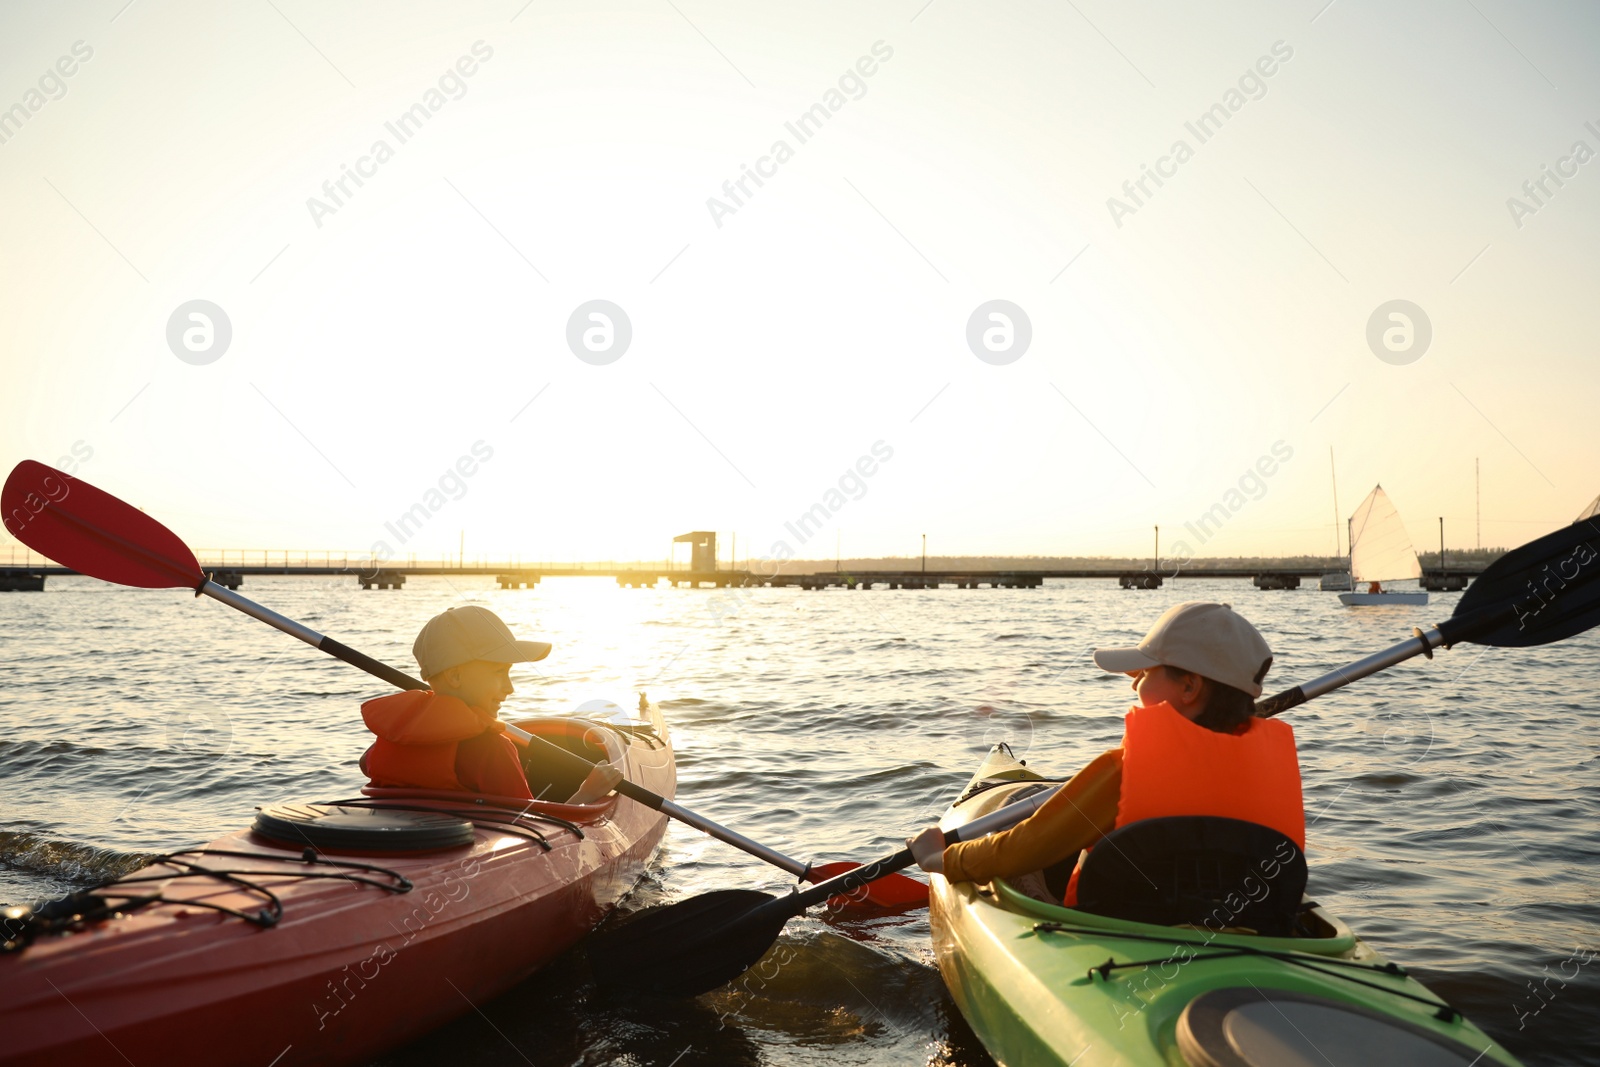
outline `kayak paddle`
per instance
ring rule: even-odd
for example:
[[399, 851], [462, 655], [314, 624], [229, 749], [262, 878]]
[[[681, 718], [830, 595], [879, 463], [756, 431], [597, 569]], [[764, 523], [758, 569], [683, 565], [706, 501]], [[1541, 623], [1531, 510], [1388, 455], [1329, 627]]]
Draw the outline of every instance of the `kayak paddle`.
[[[588, 951], [597, 978], [605, 985], [671, 996], [694, 996], [728, 983], [756, 963], [769, 950], [788, 920], [829, 897], [915, 862], [909, 847], [808, 890], [777, 897], [754, 890], [719, 890], [642, 911], [590, 940]], [[1463, 641], [1497, 647], [1525, 647], [1552, 642], [1580, 633], [1600, 622], [1600, 520], [1584, 520], [1530, 542], [1491, 563], [1463, 596], [1448, 620], [1401, 643], [1257, 704], [1257, 715], [1271, 716], [1411, 657]], [[1054, 793], [1051, 789], [945, 833], [945, 846], [993, 833], [1021, 821]]]
[[[0, 495], [5, 528], [22, 543], [74, 571], [112, 583], [143, 588], [186, 588], [213, 598], [403, 690], [427, 690], [429, 685], [209, 580], [188, 546], [163, 524], [101, 489], [36, 461], [24, 460], [13, 469]], [[797, 861], [624, 779], [614, 785], [616, 792], [811, 882], [824, 881], [855, 865], [840, 862], [815, 866]], [[878, 907], [901, 908], [927, 904], [927, 884], [903, 875], [868, 888], [863, 902]], [[571, 773], [588, 776], [596, 765], [542, 738], [506, 724], [506, 735]]]
[[[916, 862], [910, 849], [906, 847], [807, 889], [777, 897], [756, 890], [718, 890], [640, 912], [612, 929], [592, 936], [585, 948], [598, 982], [606, 986], [680, 997], [694, 996], [725, 985], [756, 963], [770, 948], [787, 922], [811, 906], [839, 898]], [[1029, 816], [1057, 792], [1052, 787], [945, 833], [946, 846], [1007, 829]]]

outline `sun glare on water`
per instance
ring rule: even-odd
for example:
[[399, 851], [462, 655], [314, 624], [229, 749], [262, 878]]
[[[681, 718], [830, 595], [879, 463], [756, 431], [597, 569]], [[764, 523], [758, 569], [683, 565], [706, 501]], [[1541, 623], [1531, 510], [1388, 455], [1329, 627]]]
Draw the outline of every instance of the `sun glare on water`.
[[659, 612], [658, 592], [619, 588], [612, 578], [544, 578], [536, 590], [490, 589], [483, 594], [486, 604], [503, 618], [518, 638], [550, 642], [554, 646], [548, 658], [537, 663], [513, 665], [512, 678], [517, 690], [506, 709], [528, 710], [535, 702], [546, 705], [543, 712], [571, 713], [580, 703], [600, 699], [612, 701], [624, 709], [635, 708], [641, 687], [660, 670], [655, 648], [660, 639], [648, 633], [647, 621]]

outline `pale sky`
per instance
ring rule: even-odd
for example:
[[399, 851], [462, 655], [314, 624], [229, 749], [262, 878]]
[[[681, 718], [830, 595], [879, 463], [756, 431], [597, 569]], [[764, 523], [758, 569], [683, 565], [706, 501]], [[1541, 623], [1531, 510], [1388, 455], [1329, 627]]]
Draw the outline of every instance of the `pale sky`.
[[[1600, 488], [1595, 342], [1600, 333], [1600, 10], [1578, 2], [1302, 3], [710, 3], [341, 3], [7, 3], [0, 20], [0, 350], [7, 400], [0, 464], [70, 457], [83, 478], [144, 508], [194, 546], [445, 553], [536, 559], [662, 557], [672, 535], [697, 528], [738, 534], [741, 557], [786, 545], [807, 556], [915, 554], [927, 532], [930, 553], [1145, 554], [1154, 524], [1197, 556], [1333, 551], [1335, 520], [1328, 451], [1337, 461], [1339, 523], [1381, 482], [1422, 547], [1474, 544], [1474, 458], [1482, 459], [1482, 543], [1514, 545], [1572, 519]], [[623, 309], [632, 331], [626, 351], [573, 352], [568, 320], [595, 299]], [[996, 299], [1023, 311], [1032, 337], [1019, 357], [1001, 319], [969, 318]], [[223, 310], [232, 336], [221, 354], [183, 306], [198, 299]], [[786, 526], [819, 503], [829, 515], [804, 545]], [[1219, 503], [1228, 517], [1201, 540], [1183, 528]], [[605, 349], [606, 322], [580, 316], [573, 331]], [[410, 510], [404, 544], [389, 528]]]

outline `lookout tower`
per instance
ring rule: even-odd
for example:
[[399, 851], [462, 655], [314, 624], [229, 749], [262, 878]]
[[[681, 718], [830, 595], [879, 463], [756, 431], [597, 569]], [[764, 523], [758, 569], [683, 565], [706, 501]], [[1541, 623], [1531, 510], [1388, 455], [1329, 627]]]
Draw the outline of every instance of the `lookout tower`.
[[691, 547], [691, 555], [690, 570], [694, 572], [714, 572], [717, 568], [716, 533], [709, 531], [694, 531], [674, 537], [674, 543], [689, 543]]

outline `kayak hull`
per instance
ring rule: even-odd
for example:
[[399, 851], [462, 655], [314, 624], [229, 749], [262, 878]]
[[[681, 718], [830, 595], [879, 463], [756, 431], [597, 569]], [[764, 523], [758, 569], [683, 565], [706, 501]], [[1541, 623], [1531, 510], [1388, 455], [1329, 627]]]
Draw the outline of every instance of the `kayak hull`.
[[[249, 880], [270, 889], [282, 902], [282, 919], [267, 929], [205, 907], [161, 902], [64, 934], [44, 934], [19, 953], [0, 958], [0, 1064], [64, 1066], [113, 1063], [279, 1066], [362, 1063], [473, 1009], [520, 981], [580, 939], [632, 888], [665, 833], [665, 816], [615, 794], [593, 805], [528, 804], [519, 812], [481, 803], [470, 793], [440, 800], [436, 794], [408, 800], [387, 797], [360, 802], [463, 813], [473, 820], [472, 843], [417, 854], [315, 850], [319, 858], [369, 864], [408, 880], [405, 893], [338, 877], [306, 878], [300, 849], [239, 830], [205, 846], [208, 852], [234, 851], [246, 856], [206, 858], [207, 867], [252, 871]], [[654, 730], [616, 734], [617, 765], [628, 779], [670, 798], [676, 789], [672, 750], [657, 716]], [[189, 876], [159, 883], [166, 899], [204, 901], [254, 913], [262, 899], [217, 879]], [[168, 866], [147, 868], [143, 873], [176, 873]]]
[[1430, 595], [1425, 591], [1383, 591], [1378, 593], [1362, 592], [1343, 592], [1338, 594], [1340, 602], [1346, 606], [1412, 606], [1427, 605]]
[[[1453, 1043], [1483, 1064], [1516, 1064], [1508, 1052], [1459, 1014], [1448, 1022], [1437, 1018], [1439, 1002], [1423, 985], [1404, 975], [1349, 968], [1348, 963], [1380, 968], [1389, 962], [1354, 934], [1346, 924], [1318, 908], [1312, 913], [1321, 937], [1275, 938], [1150, 925], [1099, 916], [1039, 900], [1004, 880], [988, 885], [953, 883], [938, 875], [931, 877], [930, 914], [935, 953], [942, 976], [960, 1010], [994, 1058], [1004, 1067], [1072, 1064], [1185, 1066], [1179, 1032], [1185, 1009], [1199, 996], [1224, 988], [1249, 988], [1330, 999], [1409, 1031], [1425, 1031], [1421, 1039]], [[1003, 806], [1008, 799], [1035, 790], [1040, 779], [997, 747], [963, 795], [940, 822], [948, 830]], [[1301, 964], [1251, 954], [1216, 958], [1234, 948], [1265, 950], [1306, 958]], [[1150, 961], [1144, 966], [1096, 970], [1112, 959], [1121, 963]], [[971, 796], [975, 785], [999, 779], [1004, 781]], [[1378, 988], [1367, 988], [1340, 975], [1351, 973]]]

